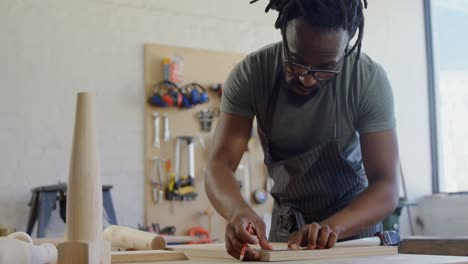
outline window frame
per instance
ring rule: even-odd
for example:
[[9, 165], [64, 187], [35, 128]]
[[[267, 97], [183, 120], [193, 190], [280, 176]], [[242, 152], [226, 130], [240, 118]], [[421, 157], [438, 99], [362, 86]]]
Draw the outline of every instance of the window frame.
[[434, 56], [434, 50], [432, 16], [431, 0], [423, 0], [425, 32], [426, 51], [427, 67], [427, 76], [428, 92], [429, 110], [430, 138], [432, 179], [432, 193], [440, 193], [440, 175], [439, 156], [438, 127], [436, 91], [435, 69]]

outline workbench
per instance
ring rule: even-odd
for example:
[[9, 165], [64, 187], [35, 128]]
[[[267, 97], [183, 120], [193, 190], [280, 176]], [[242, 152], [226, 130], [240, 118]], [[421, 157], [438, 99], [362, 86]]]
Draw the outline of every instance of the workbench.
[[[315, 254], [311, 254], [310, 259], [306, 260], [272, 261], [275, 263], [292, 263], [296, 264], [309, 263], [317, 264], [326, 263], [419, 263], [427, 264], [436, 263], [468, 263], [468, 257], [466, 243], [466, 237], [451, 238], [427, 237], [409, 237], [404, 239], [402, 243], [397, 248], [393, 246], [386, 246], [368, 247], [368, 251], [367, 256], [359, 255], [358, 251], [352, 250], [353, 254], [345, 253], [342, 250], [351, 248], [343, 247], [335, 248], [330, 250], [335, 250], [332, 255], [324, 254], [322, 259], [313, 258]], [[189, 260], [176, 261], [146, 262], [147, 264], [152, 263], [183, 264], [222, 263], [239, 263], [239, 260], [230, 257], [224, 249], [224, 244], [220, 243], [216, 244], [194, 245], [183, 245], [168, 247], [168, 249], [179, 252], [184, 252], [186, 256]], [[393, 248], [395, 251], [382, 252], [382, 254], [370, 254], [376, 252], [374, 248]], [[275, 248], [283, 248], [282, 242], [275, 245], [271, 245]], [[264, 262], [249, 262], [252, 263], [266, 263]], [[293, 255], [297, 258], [297, 253]], [[356, 255], [353, 257], [349, 256]]]
[[[285, 263], [302, 264], [322, 264], [326, 263], [330, 264], [353, 264], [357, 263], [362, 264], [373, 264], [377, 263], [382, 264], [409, 263], [413, 263], [417, 264], [421, 263], [425, 264], [446, 263], [468, 263], [468, 257], [444, 256], [399, 254], [392, 256], [382, 256], [362, 257], [334, 259], [296, 261], [272, 262], [279, 264]], [[141, 262], [137, 264], [190, 264], [221, 263], [239, 263], [239, 260], [233, 259], [232, 260], [226, 259], [202, 258], [191, 258], [190, 260], [180, 261], [147, 262]], [[267, 262], [245, 262], [248, 263], [269, 263]]]

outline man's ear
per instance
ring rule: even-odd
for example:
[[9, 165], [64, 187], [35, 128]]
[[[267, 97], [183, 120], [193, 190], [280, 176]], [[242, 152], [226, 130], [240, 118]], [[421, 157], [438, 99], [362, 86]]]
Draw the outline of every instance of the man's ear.
[[[345, 46], [343, 55], [347, 54], [349, 50], [350, 50], [353, 45], [351, 42], [352, 42], [356, 32], [353, 32], [355, 33], [351, 35], [347, 30], [346, 32], [347, 38], [348, 38], [346, 42], [346, 45]], [[354, 41], [356, 41], [355, 39]]]

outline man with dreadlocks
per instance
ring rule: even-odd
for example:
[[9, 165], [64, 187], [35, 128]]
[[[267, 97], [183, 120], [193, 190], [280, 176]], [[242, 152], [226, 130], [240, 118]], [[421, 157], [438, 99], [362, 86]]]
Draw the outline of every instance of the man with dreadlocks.
[[[363, 9], [368, 5], [365, 0], [270, 0], [265, 12], [273, 9], [279, 12], [275, 26], [282, 31], [282, 41], [263, 48], [251, 54], [235, 67], [226, 81], [221, 104], [222, 111], [214, 137], [214, 143], [207, 166], [205, 184], [209, 199], [218, 212], [228, 220], [225, 238], [227, 250], [231, 255], [238, 258], [244, 241], [250, 244], [259, 243], [262, 248], [271, 249], [266, 239], [265, 223], [243, 199], [233, 175], [246, 148], [255, 117], [269, 175], [275, 181], [271, 193], [274, 198], [274, 204], [269, 241], [287, 242], [290, 249], [305, 247], [312, 249], [332, 248], [337, 241], [371, 236], [382, 229], [381, 220], [396, 209], [398, 197], [397, 169], [399, 164], [392, 92], [388, 79], [382, 67], [360, 51], [364, 25]], [[259, 253], [249, 248], [245, 252], [246, 259], [259, 259]], [[253, 225], [255, 231], [253, 236], [245, 230], [249, 223]], [[357, 33], [356, 42], [351, 46], [351, 40]]]

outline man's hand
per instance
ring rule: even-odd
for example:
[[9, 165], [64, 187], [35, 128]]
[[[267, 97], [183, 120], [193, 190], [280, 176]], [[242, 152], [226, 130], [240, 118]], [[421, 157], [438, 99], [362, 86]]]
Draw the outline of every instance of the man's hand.
[[[260, 244], [261, 249], [271, 250], [272, 248], [266, 239], [265, 230], [265, 225], [262, 219], [250, 208], [245, 208], [247, 209], [240, 210], [235, 213], [230, 220], [227, 226], [225, 235], [226, 247], [228, 253], [239, 260], [241, 250], [244, 242], [251, 244]], [[259, 260], [260, 256], [257, 251], [247, 246], [244, 257], [244, 260]], [[247, 227], [250, 222], [252, 224], [254, 232], [251, 233], [247, 232]]]
[[314, 223], [303, 226], [300, 230], [293, 233], [289, 239], [288, 244], [288, 248], [295, 250], [301, 247], [307, 247], [307, 249], [317, 249], [332, 248], [336, 243], [338, 238], [338, 234], [336, 231], [332, 230], [330, 226], [326, 225], [321, 226], [315, 222]]

